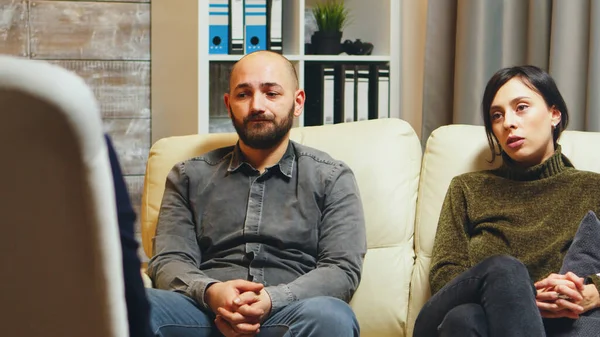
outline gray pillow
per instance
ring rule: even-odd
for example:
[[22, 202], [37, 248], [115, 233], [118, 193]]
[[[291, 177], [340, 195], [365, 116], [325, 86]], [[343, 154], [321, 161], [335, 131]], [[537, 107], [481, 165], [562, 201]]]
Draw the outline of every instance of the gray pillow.
[[593, 211], [589, 211], [580, 223], [579, 227], [576, 233], [572, 243], [567, 252], [563, 260], [562, 266], [559, 273], [564, 274], [570, 271], [574, 273], [580, 277], [584, 277], [591, 274], [600, 273], [600, 222]]

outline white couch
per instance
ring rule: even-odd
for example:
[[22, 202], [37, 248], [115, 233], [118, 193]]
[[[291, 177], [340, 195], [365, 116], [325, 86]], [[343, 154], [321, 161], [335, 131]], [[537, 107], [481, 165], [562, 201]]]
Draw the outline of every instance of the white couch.
[[[447, 188], [452, 177], [458, 174], [493, 167], [487, 161], [490, 157], [484, 130], [482, 126], [451, 125], [435, 130], [428, 140], [424, 155], [418, 138], [408, 123], [397, 119], [383, 119], [351, 123], [292, 129], [292, 140], [321, 149], [344, 161], [353, 169], [359, 185], [366, 217], [368, 249], [361, 283], [351, 303], [361, 326], [361, 337], [412, 336], [414, 322], [419, 311], [430, 295], [428, 277], [431, 253], [440, 210]], [[222, 146], [233, 144], [237, 138], [234, 134], [215, 134], [173, 137], [160, 140], [153, 145], [149, 155], [142, 204], [142, 229], [144, 250], [151, 257], [151, 245], [167, 173], [175, 163]], [[565, 132], [561, 140], [563, 150], [578, 168], [600, 172], [600, 155], [590, 156], [584, 150], [589, 150], [592, 144], [600, 144], [600, 133], [580, 132]]]

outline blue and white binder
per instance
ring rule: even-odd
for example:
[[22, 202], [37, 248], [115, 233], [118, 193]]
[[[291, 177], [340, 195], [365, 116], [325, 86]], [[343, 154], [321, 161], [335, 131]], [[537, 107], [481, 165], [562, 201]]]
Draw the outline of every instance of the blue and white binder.
[[324, 67], [323, 86], [323, 119], [322, 124], [334, 124], [334, 75], [334, 68], [330, 67]]
[[260, 50], [267, 50], [267, 0], [245, 0], [245, 19], [244, 17], [245, 24], [245, 53], [249, 53]]
[[268, 21], [267, 30], [268, 28], [268, 43], [267, 48], [272, 51], [279, 53], [283, 53], [283, 25], [282, 21], [283, 17], [283, 0], [269, 0], [268, 5], [267, 17]]
[[229, 0], [209, 0], [209, 54], [229, 54]]
[[357, 86], [356, 95], [357, 105], [356, 103], [357, 119], [358, 121], [367, 120], [369, 119], [369, 69], [364, 67], [359, 67], [357, 71]]
[[348, 66], [345, 70], [345, 76], [344, 99], [344, 118], [343, 122], [351, 122], [355, 121], [355, 70], [354, 66]]
[[378, 110], [378, 118], [389, 118], [389, 75], [390, 77], [389, 69], [379, 69], [379, 84], [378, 91], [379, 95]]
[[229, 18], [230, 34], [229, 39], [230, 37], [229, 54], [244, 54], [244, 0], [230, 0], [230, 14]]

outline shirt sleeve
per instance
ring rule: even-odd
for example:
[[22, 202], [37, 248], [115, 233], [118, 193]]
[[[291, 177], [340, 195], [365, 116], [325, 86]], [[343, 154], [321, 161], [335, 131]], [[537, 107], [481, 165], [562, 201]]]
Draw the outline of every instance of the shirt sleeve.
[[185, 163], [179, 163], [173, 167], [167, 177], [164, 194], [159, 215], [154, 243], [153, 258], [149, 261], [148, 272], [157, 288], [176, 291], [184, 294], [194, 299], [205, 308], [209, 309], [204, 300], [205, 290], [209, 285], [219, 281], [209, 277], [199, 269], [201, 261], [201, 251], [196, 239], [196, 225], [191, 207], [189, 203], [189, 179], [185, 172]]
[[468, 236], [465, 229], [467, 226], [467, 211], [466, 202], [460, 180], [455, 177], [451, 182], [444, 201], [440, 215], [433, 248], [430, 276], [430, 283], [432, 295], [438, 291], [447, 283], [463, 272], [470, 268], [469, 262], [468, 245]]
[[331, 296], [349, 302], [359, 284], [364, 257], [366, 253], [366, 234], [364, 214], [357, 184], [352, 172], [345, 164], [339, 164], [334, 167], [329, 177], [322, 210], [322, 219], [319, 229], [318, 255], [316, 268], [289, 283], [265, 288], [271, 299], [273, 313], [295, 301], [318, 296]]

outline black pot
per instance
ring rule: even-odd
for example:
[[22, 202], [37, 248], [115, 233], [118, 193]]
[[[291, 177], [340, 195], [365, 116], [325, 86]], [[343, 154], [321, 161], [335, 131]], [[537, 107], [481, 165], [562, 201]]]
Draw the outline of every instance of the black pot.
[[316, 31], [311, 37], [311, 42], [313, 46], [313, 50], [315, 54], [328, 55], [336, 55], [342, 52], [341, 44], [342, 32]]

